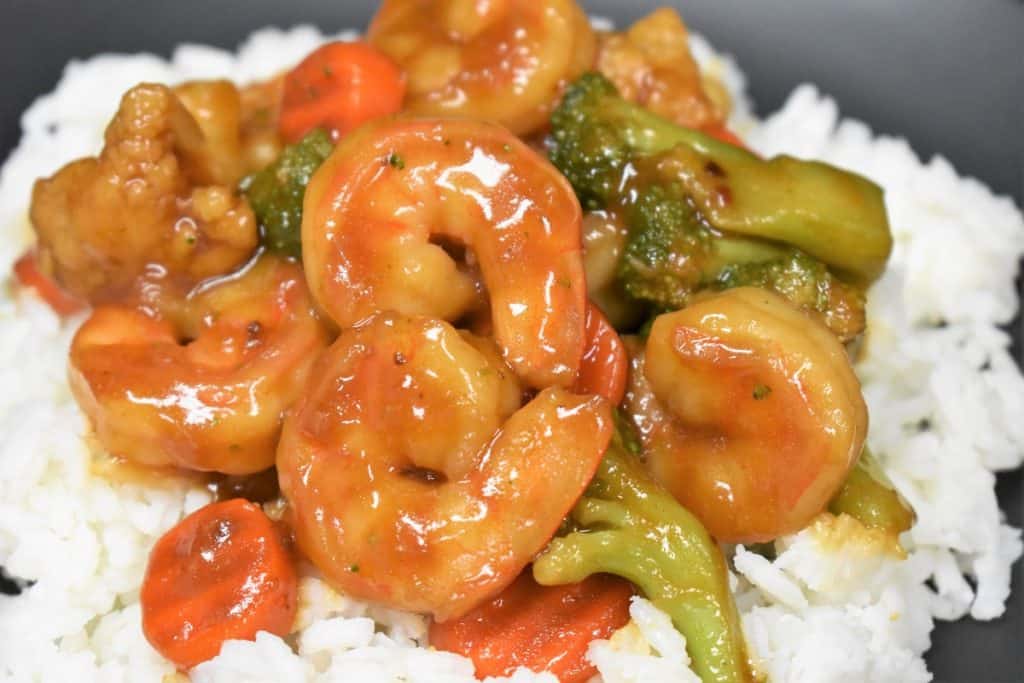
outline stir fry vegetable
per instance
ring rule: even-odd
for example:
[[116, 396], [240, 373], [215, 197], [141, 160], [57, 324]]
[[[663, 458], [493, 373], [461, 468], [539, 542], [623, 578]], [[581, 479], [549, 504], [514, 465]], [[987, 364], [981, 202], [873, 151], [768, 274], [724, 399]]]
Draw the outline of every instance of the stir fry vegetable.
[[[331, 585], [349, 596], [432, 616], [431, 644], [472, 658], [479, 676], [508, 675], [520, 666], [553, 672], [565, 683], [583, 682], [596, 673], [586, 649], [624, 625], [636, 590], [665, 612], [686, 638], [695, 670], [705, 683], [746, 683], [753, 679], [720, 543], [757, 543], [802, 530], [826, 508], [897, 538], [914, 516], [865, 454], [851, 471], [867, 432], [866, 406], [844, 342], [865, 330], [865, 288], [882, 273], [892, 245], [881, 189], [859, 176], [819, 162], [758, 157], [725, 127], [730, 104], [690, 55], [685, 25], [673, 10], [659, 10], [624, 33], [596, 32], [575, 0], [489, 2], [384, 0], [364, 42], [323, 44], [288, 73], [241, 89], [227, 81], [137, 85], [125, 94], [99, 156], [73, 162], [35, 186], [30, 214], [39, 242], [14, 270], [61, 314], [96, 306], [70, 345], [71, 388], [106, 452], [135, 464], [208, 473], [218, 501], [189, 516], [156, 543], [141, 591], [144, 634], [158, 651], [185, 670], [215, 655], [227, 639], [290, 633], [296, 613], [296, 577], [289, 540]], [[287, 507], [288, 539], [252, 500]], [[618, 335], [651, 317], [644, 347]], [[547, 133], [549, 160], [537, 153], [535, 136]]]
[[61, 316], [71, 315], [82, 310], [85, 306], [84, 302], [68, 293], [41, 269], [36, 250], [30, 250], [21, 256], [15, 263], [13, 267], [13, 273], [20, 286], [33, 288], [37, 293], [50, 307], [54, 312]]
[[318, 127], [327, 128], [335, 139], [371, 119], [398, 112], [401, 108], [405, 90], [404, 77], [397, 67], [386, 55], [363, 43], [333, 42], [322, 46], [307, 57], [286, 76], [279, 125], [280, 132], [287, 142], [296, 142]]
[[731, 233], [788, 243], [861, 281], [871, 281], [882, 272], [891, 249], [891, 239], [880, 188], [864, 178], [820, 162], [804, 161], [784, 156], [765, 161], [750, 152], [697, 131], [679, 127], [620, 97], [611, 83], [597, 74], [586, 74], [570, 90], [552, 117], [551, 158], [591, 205], [612, 204], [634, 188], [624, 174], [647, 156], [662, 154], [650, 174], [655, 186], [675, 182], [712, 226]]
[[909, 530], [913, 525], [915, 517], [913, 512], [888, 482], [870, 452], [865, 449], [856, 465], [850, 472], [844, 484], [829, 505], [829, 511], [836, 515], [847, 514], [861, 522], [867, 528], [878, 529], [896, 538], [902, 533]]
[[[151, 305], [157, 290], [187, 290], [203, 280], [229, 272], [247, 263], [257, 243], [257, 226], [248, 204], [233, 192], [238, 176], [223, 177], [225, 169], [238, 167], [235, 159], [223, 157], [228, 130], [240, 136], [238, 112], [231, 108], [205, 110], [202, 125], [186, 106], [186, 101], [167, 86], [143, 83], [127, 91], [105, 132], [103, 149], [98, 156], [79, 159], [64, 166], [54, 176], [36, 181], [29, 214], [38, 240], [37, 250], [55, 281], [70, 294], [94, 305], [143, 298]], [[197, 85], [187, 89], [192, 99], [199, 99]], [[221, 86], [207, 83], [207, 87], [222, 91]]]
[[328, 134], [323, 129], [316, 129], [306, 135], [300, 142], [286, 147], [277, 161], [265, 169], [245, 178], [242, 183], [242, 188], [261, 228], [261, 240], [269, 249], [288, 256], [301, 257], [301, 226], [303, 201], [306, 188], [313, 174], [333, 152], [333, 145]]
[[864, 291], [834, 277], [822, 263], [799, 251], [794, 250], [780, 258], [759, 262], [745, 262], [738, 258], [718, 271], [711, 286], [715, 289], [727, 289], [749, 286], [774, 291], [805, 311], [814, 311], [821, 315], [824, 323], [843, 341], [851, 340], [866, 328]]
[[561, 683], [582, 683], [598, 672], [585, 655], [592, 639], [607, 638], [629, 621], [629, 603], [634, 591], [629, 583], [613, 576], [593, 575], [578, 583], [555, 586], [538, 586], [528, 569], [510, 586], [491, 601], [480, 606], [460, 619], [431, 624], [429, 639], [432, 646], [466, 656], [473, 660], [478, 678], [512, 675], [519, 666], [535, 671], [547, 671], [557, 676]]
[[[848, 339], [863, 330], [862, 294], [838, 276], [862, 286], [879, 276], [892, 245], [880, 189], [865, 179], [827, 165], [782, 156], [766, 161], [743, 149], [697, 131], [679, 127], [620, 97], [612, 84], [598, 74], [586, 74], [569, 91], [553, 117], [549, 150], [552, 161], [567, 175], [585, 206], [622, 210], [630, 230], [619, 273], [628, 294], [667, 310], [683, 307], [695, 290], [756, 284], [795, 298], [793, 302], [821, 313], [840, 336]], [[802, 292], [788, 286], [782, 276], [796, 265]]]
[[650, 477], [635, 456], [638, 452], [635, 437], [623, 435], [629, 427], [620, 418], [617, 432], [589, 488], [570, 514], [578, 528], [567, 535], [555, 538], [533, 565], [534, 578], [543, 586], [578, 582], [595, 573], [611, 573], [632, 581], [642, 594], [670, 616], [676, 628], [686, 637], [694, 669], [705, 683], [733, 683], [751, 680], [738, 614], [730, 592], [724, 557], [701, 523]]
[[163, 655], [182, 669], [188, 669], [216, 655], [225, 641], [233, 639], [253, 639], [259, 630], [283, 636], [289, 632], [297, 610], [297, 578], [290, 553], [273, 523], [257, 505], [240, 498], [201, 507], [161, 537], [152, 550], [141, 591], [142, 625], [147, 640]]

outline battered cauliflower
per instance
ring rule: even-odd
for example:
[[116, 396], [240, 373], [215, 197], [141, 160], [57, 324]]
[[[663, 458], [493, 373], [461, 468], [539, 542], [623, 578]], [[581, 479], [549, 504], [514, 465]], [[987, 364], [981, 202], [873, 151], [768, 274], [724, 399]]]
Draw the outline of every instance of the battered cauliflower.
[[140, 282], [157, 282], [187, 289], [206, 278], [234, 270], [249, 259], [258, 242], [257, 224], [248, 203], [234, 190], [244, 168], [240, 156], [240, 104], [237, 90], [226, 81], [183, 85], [180, 96], [164, 85], [140, 84], [127, 92], [105, 134], [105, 145], [100, 155], [71, 162], [51, 178], [38, 180], [33, 191], [30, 217], [39, 241], [40, 262], [66, 290], [94, 304], [121, 301], [140, 291]]

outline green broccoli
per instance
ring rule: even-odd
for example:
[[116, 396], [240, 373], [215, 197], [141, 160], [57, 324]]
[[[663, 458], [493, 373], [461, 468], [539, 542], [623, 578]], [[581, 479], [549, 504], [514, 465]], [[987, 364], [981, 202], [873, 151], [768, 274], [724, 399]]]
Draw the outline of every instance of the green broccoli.
[[614, 204], [621, 193], [630, 165], [638, 154], [648, 154], [669, 150], [675, 145], [694, 141], [694, 132], [677, 126], [621, 98], [613, 84], [601, 74], [587, 73], [580, 77], [567, 91], [560, 105], [552, 114], [549, 153], [551, 160], [570, 181], [586, 208], [601, 208]]
[[630, 229], [619, 265], [618, 275], [627, 294], [639, 300], [649, 302], [662, 309], [675, 310], [686, 305], [690, 295], [708, 279], [708, 263], [711, 257], [713, 236], [712, 231], [702, 224], [692, 208], [670, 187], [653, 185], [644, 189], [643, 193], [626, 210], [626, 219]]
[[673, 193], [673, 185], [654, 185], [646, 188], [626, 211], [630, 224], [639, 227], [631, 231], [627, 238], [618, 272], [624, 291], [635, 299], [653, 304], [656, 311], [670, 311], [686, 307], [694, 293], [706, 290], [720, 290], [744, 286], [753, 286], [774, 291], [808, 312], [817, 313], [839, 338], [845, 341], [856, 337], [864, 328], [864, 296], [862, 291], [839, 280], [820, 262], [795, 249], [755, 239], [728, 237], [718, 234], [703, 223], [690, 205]]
[[612, 573], [632, 581], [649, 600], [669, 615], [675, 626], [686, 638], [694, 670], [705, 682], [732, 683], [752, 680], [738, 613], [730, 591], [724, 557], [701, 523], [653, 480], [635, 456], [638, 446], [630, 428], [620, 417], [616, 436], [589, 488], [571, 513], [573, 527], [566, 536], [556, 537], [533, 564], [534, 578], [544, 586], [578, 582], [595, 573]]
[[[828, 165], [781, 156], [766, 161], [748, 151], [693, 130], [682, 128], [620, 97], [612, 83], [592, 72], [577, 80], [553, 114], [548, 149], [551, 160], [568, 177], [585, 207], [620, 211], [630, 231], [619, 275], [628, 294], [663, 309], [684, 306], [692, 293], [704, 287], [719, 286], [754, 276], [751, 272], [723, 274], [727, 268], [778, 261], [775, 270], [783, 270], [796, 252], [829, 267], [815, 270], [823, 290], [844, 278], [862, 288], [879, 276], [891, 251], [891, 239], [881, 190], [867, 179]], [[768, 273], [752, 279], [772, 280]]]
[[313, 174], [334, 150], [329, 134], [319, 129], [311, 132], [296, 144], [286, 147], [278, 159], [270, 166], [242, 180], [241, 189], [248, 199], [261, 228], [261, 241], [271, 250], [297, 258], [301, 257], [301, 231], [302, 205], [306, 187]]
[[911, 528], [915, 518], [914, 513], [893, 488], [870, 453], [866, 448], [841, 488], [829, 504], [829, 511], [836, 515], [846, 514], [856, 519], [868, 528], [879, 529], [895, 537]]
[[863, 291], [847, 284], [834, 277], [825, 265], [801, 252], [793, 250], [779, 258], [760, 262], [747, 262], [737, 259], [720, 270], [711, 284], [714, 289], [721, 290], [745, 286], [752, 286], [774, 291], [805, 311], [820, 314], [825, 324], [843, 341], [853, 340], [865, 327], [865, 299]]

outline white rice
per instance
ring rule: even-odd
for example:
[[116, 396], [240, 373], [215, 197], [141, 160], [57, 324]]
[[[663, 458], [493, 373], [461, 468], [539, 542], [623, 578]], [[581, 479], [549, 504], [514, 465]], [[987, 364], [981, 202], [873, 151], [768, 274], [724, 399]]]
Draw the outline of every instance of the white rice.
[[[923, 165], [903, 140], [873, 136], [863, 123], [839, 119], [835, 103], [808, 85], [797, 89], [779, 112], [760, 123], [752, 117], [738, 69], [695, 36], [694, 51], [704, 67], [720, 74], [739, 102], [732, 125], [763, 155], [782, 152], [824, 160], [861, 172], [884, 186], [896, 243], [889, 270], [869, 295], [869, 337], [858, 369], [871, 410], [870, 444], [901, 493], [914, 505], [919, 521], [903, 540], [910, 554], [902, 561], [855, 525], [825, 517], [814, 527], [777, 542], [774, 562], [736, 547], [734, 585], [755, 667], [774, 681], [929, 681], [923, 658], [934, 619], [992, 619], [1003, 613], [1012, 562], [1021, 555], [1020, 531], [1004, 525], [994, 494], [994, 472], [1020, 466], [1024, 447], [1024, 383], [1008, 351], [1009, 337], [997, 327], [1010, 319], [1018, 304], [1013, 279], [1024, 247], [1024, 222], [1018, 208], [972, 179], [961, 179], [941, 157]], [[16, 597], [0, 597], [0, 679], [12, 681], [175, 681], [174, 668], [151, 649], [141, 634], [138, 591], [149, 548], [163, 531], [210, 499], [207, 491], [179, 481], [154, 489], [91, 475], [87, 427], [69, 392], [65, 377], [67, 347], [77, 321], [62, 323], [32, 295], [5, 292], [0, 297], [0, 419], [0, 565], [35, 584]], [[74, 158], [99, 151], [104, 127], [124, 90], [142, 80], [172, 83], [191, 78], [228, 77], [242, 82], [264, 77], [296, 62], [324, 38], [312, 27], [257, 32], [235, 54], [201, 46], [182, 46], [169, 61], [152, 56], [102, 56], [69, 65], [55, 92], [39, 99], [23, 117], [24, 137], [0, 174], [0, 271], [6, 272], [31, 239], [26, 213], [31, 183]], [[195, 682], [244, 681], [474, 681], [469, 660], [424, 648], [426, 621], [418, 616], [375, 607], [338, 595], [308, 570], [301, 583], [301, 607], [294, 633], [285, 640], [263, 633], [253, 642], [229, 641], [219, 656], [190, 672]], [[632, 623], [610, 639], [592, 644], [589, 654], [607, 682], [694, 681], [683, 641], [664, 614], [639, 598], [631, 608]], [[554, 682], [553, 676], [521, 671], [508, 680]]]

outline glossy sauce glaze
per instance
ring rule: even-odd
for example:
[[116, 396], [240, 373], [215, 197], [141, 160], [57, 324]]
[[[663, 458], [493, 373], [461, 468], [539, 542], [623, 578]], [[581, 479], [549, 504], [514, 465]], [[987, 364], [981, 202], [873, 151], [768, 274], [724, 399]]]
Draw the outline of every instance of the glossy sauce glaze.
[[408, 82], [409, 95], [405, 104], [406, 110], [419, 115], [461, 116], [498, 122], [520, 136], [543, 127], [564, 86], [593, 64], [596, 42], [587, 17], [573, 0], [489, 0], [483, 3], [470, 0], [384, 0], [368, 30], [368, 40], [404, 68]]
[[78, 401], [93, 422], [100, 443], [113, 455], [127, 457], [140, 464], [239, 474], [261, 471], [272, 465], [284, 410], [297, 398], [315, 358], [328, 342], [327, 333], [313, 312], [301, 269], [295, 264], [267, 256], [242, 273], [199, 290], [171, 319], [153, 318], [132, 307], [100, 307], [76, 334], [71, 347], [71, 385]]
[[478, 267], [488, 296], [495, 337], [508, 364], [533, 388], [570, 385], [579, 367], [585, 336], [586, 293], [580, 233], [581, 211], [571, 187], [553, 167], [503, 128], [471, 120], [426, 120], [388, 121], [365, 127], [343, 140], [313, 178], [306, 193], [303, 220], [303, 255], [310, 288], [320, 305], [340, 327], [347, 327], [383, 309], [456, 321], [478, 304], [478, 284], [437, 241], [446, 240], [463, 246]]
[[335, 583], [351, 595], [434, 615], [439, 621], [458, 616], [508, 585], [549, 540], [590, 479], [611, 437], [610, 406], [600, 398], [574, 395], [560, 389], [546, 389], [524, 407], [495, 362], [447, 324], [437, 320], [384, 314], [343, 332], [321, 360], [301, 405], [286, 421], [276, 464], [299, 547]]
[[698, 516], [717, 540], [728, 542], [761, 542], [801, 529], [825, 506], [861, 452], [867, 429], [867, 414], [860, 387], [842, 345], [825, 327], [792, 307], [776, 294], [751, 288], [739, 288], [699, 300], [687, 308], [655, 319], [642, 356], [636, 353], [626, 405], [644, 440], [646, 461], [652, 473], [688, 509]]
[[226, 639], [253, 639], [259, 630], [283, 636], [290, 632], [298, 606], [297, 578], [290, 548], [276, 525], [255, 504], [237, 499], [209, 505], [188, 516], [158, 542], [151, 553], [141, 594], [143, 631], [150, 642], [180, 668], [187, 669], [216, 655]]

